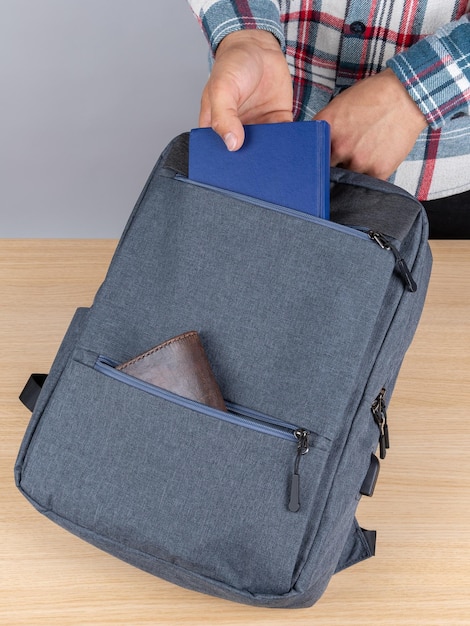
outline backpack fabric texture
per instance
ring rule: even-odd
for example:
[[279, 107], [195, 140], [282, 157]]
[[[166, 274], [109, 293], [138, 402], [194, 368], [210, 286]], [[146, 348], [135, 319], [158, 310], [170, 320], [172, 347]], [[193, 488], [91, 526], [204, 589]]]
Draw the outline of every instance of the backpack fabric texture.
[[[331, 222], [189, 182], [187, 178], [188, 133], [175, 138], [161, 155], [132, 213], [92, 307], [77, 310], [36, 403], [14, 468], [18, 488], [41, 513], [86, 541], [146, 571], [184, 587], [242, 603], [270, 607], [308, 607], [319, 599], [333, 574], [374, 554], [375, 533], [361, 529], [354, 516], [379, 440], [385, 453], [384, 411], [378, 400], [389, 399], [403, 358], [415, 332], [423, 306], [431, 268], [426, 215], [421, 205], [410, 195], [393, 185], [340, 169], [331, 169]], [[192, 330], [198, 331], [229, 410], [225, 413], [144, 384], [114, 368], [175, 335]]]

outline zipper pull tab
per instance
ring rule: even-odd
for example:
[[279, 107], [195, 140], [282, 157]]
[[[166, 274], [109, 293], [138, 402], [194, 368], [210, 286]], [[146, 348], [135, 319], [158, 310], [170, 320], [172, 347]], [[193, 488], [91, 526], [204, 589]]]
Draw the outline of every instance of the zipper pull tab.
[[374, 419], [380, 430], [379, 442], [380, 458], [384, 459], [386, 455], [386, 451], [390, 446], [389, 433], [387, 419], [386, 406], [384, 398], [386, 391], [383, 387], [379, 394], [372, 404], [371, 409]]
[[385, 437], [383, 432], [382, 431], [379, 437], [379, 449], [380, 459], [385, 459], [386, 455]]
[[309, 445], [308, 440], [309, 432], [305, 430], [299, 429], [294, 432], [294, 434], [298, 441], [296, 459], [291, 482], [290, 497], [288, 508], [290, 512], [297, 512], [300, 508], [300, 485], [299, 466], [301, 457], [309, 452]]
[[398, 257], [400, 256], [397, 250], [392, 245], [391, 248], [394, 253], [397, 260], [396, 267], [400, 274], [405, 285], [409, 291], [413, 293], [417, 291], [417, 285], [404, 259]]
[[392, 245], [386, 237], [380, 233], [373, 231], [368, 231], [369, 237], [379, 245], [383, 249], [392, 251], [395, 257], [396, 263], [395, 267], [400, 275], [405, 286], [410, 292], [417, 292], [417, 285], [405, 261], [401, 256], [396, 247]]

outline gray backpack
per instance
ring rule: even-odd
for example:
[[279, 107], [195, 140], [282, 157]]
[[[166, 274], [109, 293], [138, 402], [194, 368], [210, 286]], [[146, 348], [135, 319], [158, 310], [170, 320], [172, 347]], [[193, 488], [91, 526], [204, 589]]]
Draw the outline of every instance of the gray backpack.
[[[421, 205], [409, 194], [387, 183], [339, 169], [331, 169], [331, 221], [190, 182], [187, 178], [188, 134], [177, 137], [162, 154], [126, 226], [105, 279], [90, 309], [77, 310], [37, 400], [21, 447], [16, 466], [16, 482], [22, 493], [40, 512], [88, 542], [144, 570], [182, 586], [247, 604], [271, 607], [305, 607], [314, 604], [336, 572], [375, 554], [375, 532], [361, 529], [354, 516], [361, 495], [372, 495], [381, 461], [389, 445], [386, 405], [391, 395], [401, 363], [414, 334], [424, 302], [431, 266], [426, 215]], [[198, 332], [228, 408], [224, 412], [135, 378], [115, 366], [176, 335], [192, 330]]]

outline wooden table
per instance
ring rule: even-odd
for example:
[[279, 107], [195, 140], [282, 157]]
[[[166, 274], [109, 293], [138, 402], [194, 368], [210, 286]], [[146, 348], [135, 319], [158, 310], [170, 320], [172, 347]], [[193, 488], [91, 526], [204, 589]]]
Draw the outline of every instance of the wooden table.
[[322, 626], [375, 625], [443, 626], [470, 625], [470, 241], [433, 241], [434, 268], [426, 307], [414, 341], [406, 357], [389, 410], [392, 446], [383, 465], [374, 498], [361, 500], [358, 516], [363, 527], [378, 529], [377, 556], [335, 576], [322, 599], [312, 609], [278, 610], [250, 608], [184, 590], [140, 571], [96, 549], [64, 531], [35, 511], [13, 486], [13, 464], [30, 415], [16, 398], [31, 371], [47, 372], [76, 306], [88, 306], [103, 277], [116, 243], [108, 240], [0, 240], [0, 339], [1, 351], [0, 440], [1, 498], [0, 521], [0, 624], [7, 626], [98, 625], [247, 625], [286, 626], [318, 624]]

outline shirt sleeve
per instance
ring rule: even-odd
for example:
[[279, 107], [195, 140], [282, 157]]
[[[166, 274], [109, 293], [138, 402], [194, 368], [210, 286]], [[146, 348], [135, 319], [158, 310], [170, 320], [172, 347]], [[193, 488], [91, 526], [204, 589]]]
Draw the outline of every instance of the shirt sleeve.
[[447, 120], [456, 115], [470, 115], [470, 13], [438, 29], [435, 34], [424, 38], [405, 51], [388, 60], [387, 64], [396, 74], [424, 115], [432, 128], [437, 129], [443, 126]]
[[197, 18], [214, 54], [221, 40], [231, 32], [247, 29], [259, 29], [271, 32], [279, 41], [282, 49], [285, 50], [285, 37], [280, 21], [280, 11], [278, 2], [274, 0], [188, 0], [189, 5]]

